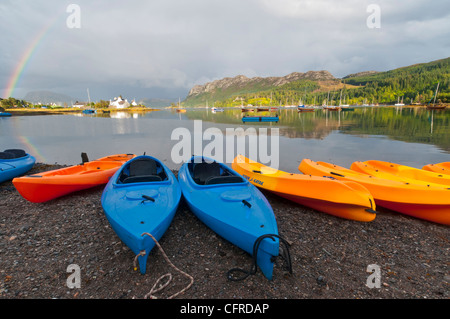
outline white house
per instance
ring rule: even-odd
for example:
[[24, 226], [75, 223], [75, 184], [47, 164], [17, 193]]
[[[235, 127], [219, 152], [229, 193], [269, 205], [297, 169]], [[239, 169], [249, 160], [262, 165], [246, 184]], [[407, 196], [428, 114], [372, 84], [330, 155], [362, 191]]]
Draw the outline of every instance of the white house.
[[84, 102], [75, 101], [77, 102], [73, 104], [72, 107], [74, 107], [81, 108], [86, 106], [86, 103]]
[[119, 109], [127, 108], [130, 107], [130, 103], [129, 103], [126, 98], [125, 100], [120, 96], [115, 98], [114, 97], [114, 101], [110, 100], [110, 105], [108, 106], [113, 107]]

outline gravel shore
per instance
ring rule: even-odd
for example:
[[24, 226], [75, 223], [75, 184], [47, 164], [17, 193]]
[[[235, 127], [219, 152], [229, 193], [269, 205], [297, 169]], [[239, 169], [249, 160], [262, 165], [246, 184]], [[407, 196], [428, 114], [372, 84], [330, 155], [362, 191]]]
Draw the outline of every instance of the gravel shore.
[[[284, 268], [281, 260], [276, 264], [273, 281], [268, 281], [260, 271], [242, 281], [229, 281], [226, 276], [227, 271], [235, 267], [250, 269], [252, 259], [249, 255], [218, 236], [194, 216], [182, 201], [172, 224], [159, 242], [173, 264], [194, 278], [193, 286], [175, 298], [192, 299], [226, 299], [230, 298], [261, 299], [448, 299], [450, 281], [449, 266], [449, 227], [416, 219], [378, 208], [379, 214], [373, 222], [367, 223], [345, 220], [306, 208], [264, 191], [276, 215], [280, 235], [291, 243], [290, 249], [293, 271], [290, 275]], [[183, 288], [189, 283], [188, 279], [171, 268], [160, 251], [155, 248], [148, 259], [147, 274], [143, 275], [133, 269], [134, 254], [124, 245], [111, 228], [103, 212], [100, 199], [104, 187], [98, 187], [41, 204], [30, 203], [21, 197], [11, 182], [0, 183], [0, 298], [8, 299], [143, 299], [158, 278], [170, 271], [174, 278], [166, 289], [156, 294], [160, 298], [166, 298]], [[80, 266], [81, 288], [68, 289], [67, 280], [72, 273], [66, 270], [71, 263]], [[374, 264], [380, 268], [380, 286], [371, 288], [366, 285], [372, 273], [367, 271], [368, 266]], [[61, 167], [56, 165], [35, 164], [31, 174]]]

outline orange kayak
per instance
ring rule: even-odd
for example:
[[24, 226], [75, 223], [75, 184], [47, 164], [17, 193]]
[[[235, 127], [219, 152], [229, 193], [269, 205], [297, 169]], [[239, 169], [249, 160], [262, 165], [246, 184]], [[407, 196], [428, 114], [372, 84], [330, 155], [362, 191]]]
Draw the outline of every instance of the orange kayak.
[[376, 216], [375, 205], [375, 200], [367, 189], [359, 184], [352, 182], [345, 182], [334, 179], [308, 175], [287, 173], [264, 165], [240, 155], [233, 160], [232, 168], [239, 173], [257, 187], [270, 191], [282, 197], [303, 205], [328, 214], [347, 219], [366, 222], [374, 220]]
[[450, 175], [450, 162], [443, 162], [441, 163], [424, 165], [422, 169], [425, 170], [437, 173], [443, 174]]
[[353, 163], [349, 169], [359, 172], [378, 177], [406, 182], [423, 184], [427, 185], [438, 184], [435, 186], [450, 186], [450, 175], [441, 174], [399, 164], [375, 160], [371, 160], [363, 162], [358, 161]]
[[299, 166], [299, 170], [306, 174], [325, 176], [330, 176], [341, 180], [357, 182], [366, 187], [371, 193], [375, 199], [377, 206], [385, 207], [394, 211], [422, 219], [447, 225], [450, 225], [450, 187], [421, 184], [417, 184], [395, 180], [386, 179], [358, 172], [342, 167], [324, 162], [315, 162], [308, 159], [304, 159]]
[[74, 192], [90, 188], [107, 183], [112, 175], [127, 161], [135, 157], [135, 154], [118, 154], [105, 157], [78, 165], [35, 174], [13, 179], [13, 183], [18, 192], [27, 200], [31, 202], [38, 203], [45, 202], [68, 194]]

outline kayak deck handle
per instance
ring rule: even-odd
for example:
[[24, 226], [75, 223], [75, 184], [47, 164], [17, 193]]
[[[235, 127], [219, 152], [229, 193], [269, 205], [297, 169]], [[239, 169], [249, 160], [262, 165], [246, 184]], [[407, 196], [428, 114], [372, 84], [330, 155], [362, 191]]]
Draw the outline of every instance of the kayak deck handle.
[[252, 205], [246, 200], [244, 200], [246, 199], [242, 200], [243, 204], [248, 207], [251, 208]]
[[343, 175], [338, 173], [332, 172], [330, 172], [330, 174], [342, 177], [346, 177]]
[[146, 195], [142, 195], [143, 200], [142, 200], [141, 204], [148, 200], [154, 202], [155, 202], [155, 199], [153, 197]]
[[261, 174], [263, 173], [259, 170], [253, 170], [254, 173], [258, 173]]

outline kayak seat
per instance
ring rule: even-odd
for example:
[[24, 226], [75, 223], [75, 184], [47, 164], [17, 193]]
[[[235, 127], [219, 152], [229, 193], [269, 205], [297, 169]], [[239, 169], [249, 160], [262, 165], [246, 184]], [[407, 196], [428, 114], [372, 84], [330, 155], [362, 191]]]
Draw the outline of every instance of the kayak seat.
[[157, 175], [157, 168], [156, 163], [154, 160], [150, 159], [140, 159], [138, 160], [132, 161], [129, 165], [129, 177], [137, 176], [150, 175]]
[[220, 164], [216, 162], [210, 163], [203, 162], [195, 165], [193, 169], [193, 177], [194, 181], [198, 184], [204, 185], [207, 179], [211, 177], [218, 177], [221, 175], [221, 171]]
[[242, 183], [243, 181], [243, 179], [242, 178], [238, 176], [234, 176], [230, 175], [231, 176], [212, 176], [208, 178], [205, 182], [205, 185], [224, 184], [233, 183]]
[[123, 182], [125, 184], [134, 183], [149, 182], [153, 182], [162, 181], [162, 179], [160, 176], [156, 175], [140, 175], [142, 176], [137, 176], [129, 177], [125, 178]]
[[13, 153], [7, 152], [0, 152], [0, 159], [14, 159], [15, 157]]
[[158, 174], [158, 167], [157, 162], [150, 158], [144, 158], [133, 161], [128, 165], [127, 170], [124, 169], [119, 179], [119, 182], [129, 184], [129, 183], [150, 182], [155, 182], [165, 180], [168, 178], [163, 169]]
[[8, 150], [3, 151], [7, 153], [11, 153], [15, 156], [12, 158], [18, 158], [25, 157], [27, 155], [25, 151], [21, 149], [6, 149]]

